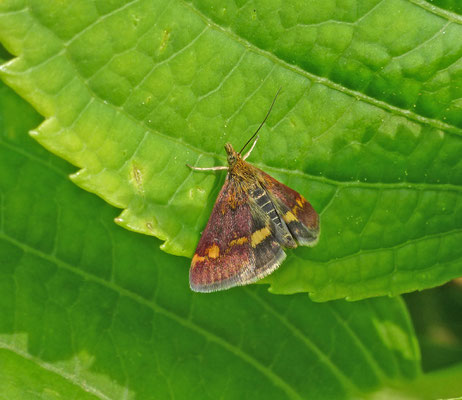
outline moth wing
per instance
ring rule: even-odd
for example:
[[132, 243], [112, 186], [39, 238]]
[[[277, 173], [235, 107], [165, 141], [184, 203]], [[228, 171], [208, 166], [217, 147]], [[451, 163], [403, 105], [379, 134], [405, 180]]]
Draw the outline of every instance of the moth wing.
[[297, 244], [283, 219], [275, 205], [270, 194], [266, 189], [259, 184], [256, 184], [248, 190], [250, 199], [251, 211], [255, 219], [261, 220], [265, 221], [265, 225], [270, 227], [271, 231], [278, 242], [285, 248], [293, 248], [297, 247]]
[[189, 275], [191, 289], [198, 292], [209, 292], [221, 290], [236, 286], [252, 283], [270, 274], [282, 263], [286, 256], [281, 245], [274, 235], [271, 228], [264, 219], [252, 212], [248, 193], [242, 190], [234, 180], [228, 176], [218, 196], [207, 225], [203, 232], [192, 261]]
[[277, 210], [287, 226], [290, 232], [299, 245], [306, 246], [314, 246], [318, 242], [320, 230], [319, 221], [319, 217], [317, 213], [311, 205], [302, 195], [260, 170], [261, 177], [263, 178], [264, 186], [275, 206]]

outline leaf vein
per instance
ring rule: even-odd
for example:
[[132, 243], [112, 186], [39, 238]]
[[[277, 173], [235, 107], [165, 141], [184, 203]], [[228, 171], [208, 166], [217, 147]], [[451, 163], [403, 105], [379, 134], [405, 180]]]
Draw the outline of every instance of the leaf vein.
[[83, 380], [79, 381], [77, 376], [75, 376], [60, 369], [49, 363], [45, 362], [18, 348], [13, 347], [9, 344], [0, 342], [0, 348], [7, 350], [13, 353], [22, 357], [27, 360], [33, 362], [43, 369], [47, 371], [51, 372], [59, 376], [67, 381], [72, 384], [102, 400], [113, 400], [107, 396], [95, 387], [91, 386]]
[[[318, 261], [327, 265], [332, 264], [341, 260], [347, 260], [358, 256], [364, 254], [368, 254], [380, 251], [394, 251], [408, 245], [421, 242], [422, 241], [435, 238], [441, 238], [450, 236], [456, 233], [462, 233], [462, 228], [455, 228], [444, 232], [431, 234], [416, 238], [406, 240], [403, 242], [392, 246], [386, 247], [375, 248], [365, 249], [359, 249], [358, 251], [326, 261]], [[414, 272], [419, 272], [422, 270], [417, 270]], [[460, 256], [455, 259], [461, 258]]]
[[462, 16], [435, 6], [434, 4], [430, 4], [424, 0], [407, 0], [411, 3], [417, 6], [422, 8], [427, 11], [442, 18], [444, 18], [455, 23], [462, 24]]
[[320, 361], [329, 367], [338, 380], [343, 383], [344, 386], [352, 390], [353, 392], [358, 391], [358, 388], [349, 377], [342, 372], [337, 365], [335, 365], [331, 359], [309, 338], [288, 320], [286, 316], [284, 316], [251, 290], [246, 287], [246, 293], [256, 300], [262, 307], [273, 315], [297, 338], [310, 350], [318, 356]]

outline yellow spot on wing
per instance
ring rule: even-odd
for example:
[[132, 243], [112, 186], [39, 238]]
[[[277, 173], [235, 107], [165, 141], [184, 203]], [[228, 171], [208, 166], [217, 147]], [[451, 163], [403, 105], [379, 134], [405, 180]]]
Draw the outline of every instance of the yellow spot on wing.
[[218, 246], [214, 244], [206, 249], [207, 253], [205, 256], [201, 256], [197, 254], [194, 255], [192, 261], [191, 266], [194, 267], [196, 263], [204, 261], [211, 258], [217, 258], [219, 255], [220, 250]]
[[245, 243], [247, 243], [248, 240], [247, 237], [243, 237], [236, 239], [232, 240], [229, 244], [231, 246], [237, 245], [241, 245]]
[[198, 262], [204, 261], [206, 258], [207, 257], [200, 256], [197, 254], [196, 253], [193, 257], [191, 266], [194, 267], [194, 265]]
[[293, 213], [296, 218], [297, 216], [298, 210], [299, 210], [303, 209], [304, 205], [306, 202], [305, 198], [301, 196], [297, 198], [296, 201], [297, 204], [292, 208], [292, 213]]
[[215, 244], [214, 244], [207, 249], [208, 253], [208, 257], [211, 258], [217, 258], [219, 255], [219, 251], [220, 253], [219, 247]]
[[299, 207], [303, 207], [303, 206], [306, 201], [303, 197], [298, 197], [296, 200], [296, 201], [299, 206]]
[[284, 221], [287, 223], [289, 223], [293, 221], [297, 221], [297, 219], [295, 215], [290, 211], [287, 211], [283, 216]]
[[251, 238], [251, 243], [252, 247], [255, 247], [260, 243], [267, 237], [272, 233], [268, 227], [265, 227], [252, 233]]

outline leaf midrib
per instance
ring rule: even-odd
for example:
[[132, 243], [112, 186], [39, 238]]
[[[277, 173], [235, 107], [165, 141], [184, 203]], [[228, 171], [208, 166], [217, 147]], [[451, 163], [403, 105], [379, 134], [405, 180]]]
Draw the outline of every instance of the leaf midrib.
[[[360, 255], [372, 253], [377, 252], [381, 250], [386, 251], [395, 251], [403, 247], [411, 244], [415, 244], [425, 240], [436, 238], [440, 238], [453, 235], [456, 233], [462, 233], [462, 228], [455, 228], [450, 230], [433, 234], [428, 234], [420, 237], [409, 239], [395, 245], [387, 247], [382, 247], [367, 249], [359, 249], [358, 251], [325, 261], [321, 261], [317, 260], [317, 262], [322, 263], [325, 265], [329, 265], [335, 263], [359, 256]], [[421, 269], [408, 271], [413, 273], [425, 270], [423, 268]], [[460, 257], [457, 257], [449, 261], [460, 259]], [[362, 278], [361, 282], [364, 282], [364, 278]], [[388, 273], [384, 275], [388, 275], [392, 273]], [[375, 275], [374, 278], [378, 278]]]
[[313, 175], [297, 169], [287, 169], [280, 167], [276, 167], [257, 162], [252, 164], [264, 170], [271, 170], [278, 173], [282, 173], [287, 175], [300, 176], [310, 180], [328, 184], [335, 186], [343, 186], [343, 188], [357, 188], [390, 189], [400, 189], [423, 190], [444, 190], [458, 193], [462, 191], [462, 186], [448, 183], [434, 183], [402, 181], [398, 182], [382, 182], [378, 181], [374, 182], [358, 180], [337, 180], [323, 176]]

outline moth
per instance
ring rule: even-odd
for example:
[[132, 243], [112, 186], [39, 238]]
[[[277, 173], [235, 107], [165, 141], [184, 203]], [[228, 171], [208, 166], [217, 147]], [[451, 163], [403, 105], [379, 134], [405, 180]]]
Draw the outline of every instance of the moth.
[[[203, 232], [192, 260], [189, 276], [191, 290], [198, 292], [211, 292], [252, 283], [270, 274], [277, 269], [286, 257], [285, 249], [295, 248], [299, 246], [315, 246], [319, 237], [319, 216], [308, 201], [300, 194], [244, 160], [249, 157], [259, 138], [258, 133], [268, 117], [279, 93], [280, 89], [276, 94], [264, 119], [256, 131], [238, 153], [229, 142], [225, 144], [228, 166], [204, 167], [187, 166], [196, 171], [211, 171], [224, 170], [228, 171], [224, 184], [219, 194], [206, 227]], [[242, 157], [243, 150], [255, 139], [248, 152]]]

